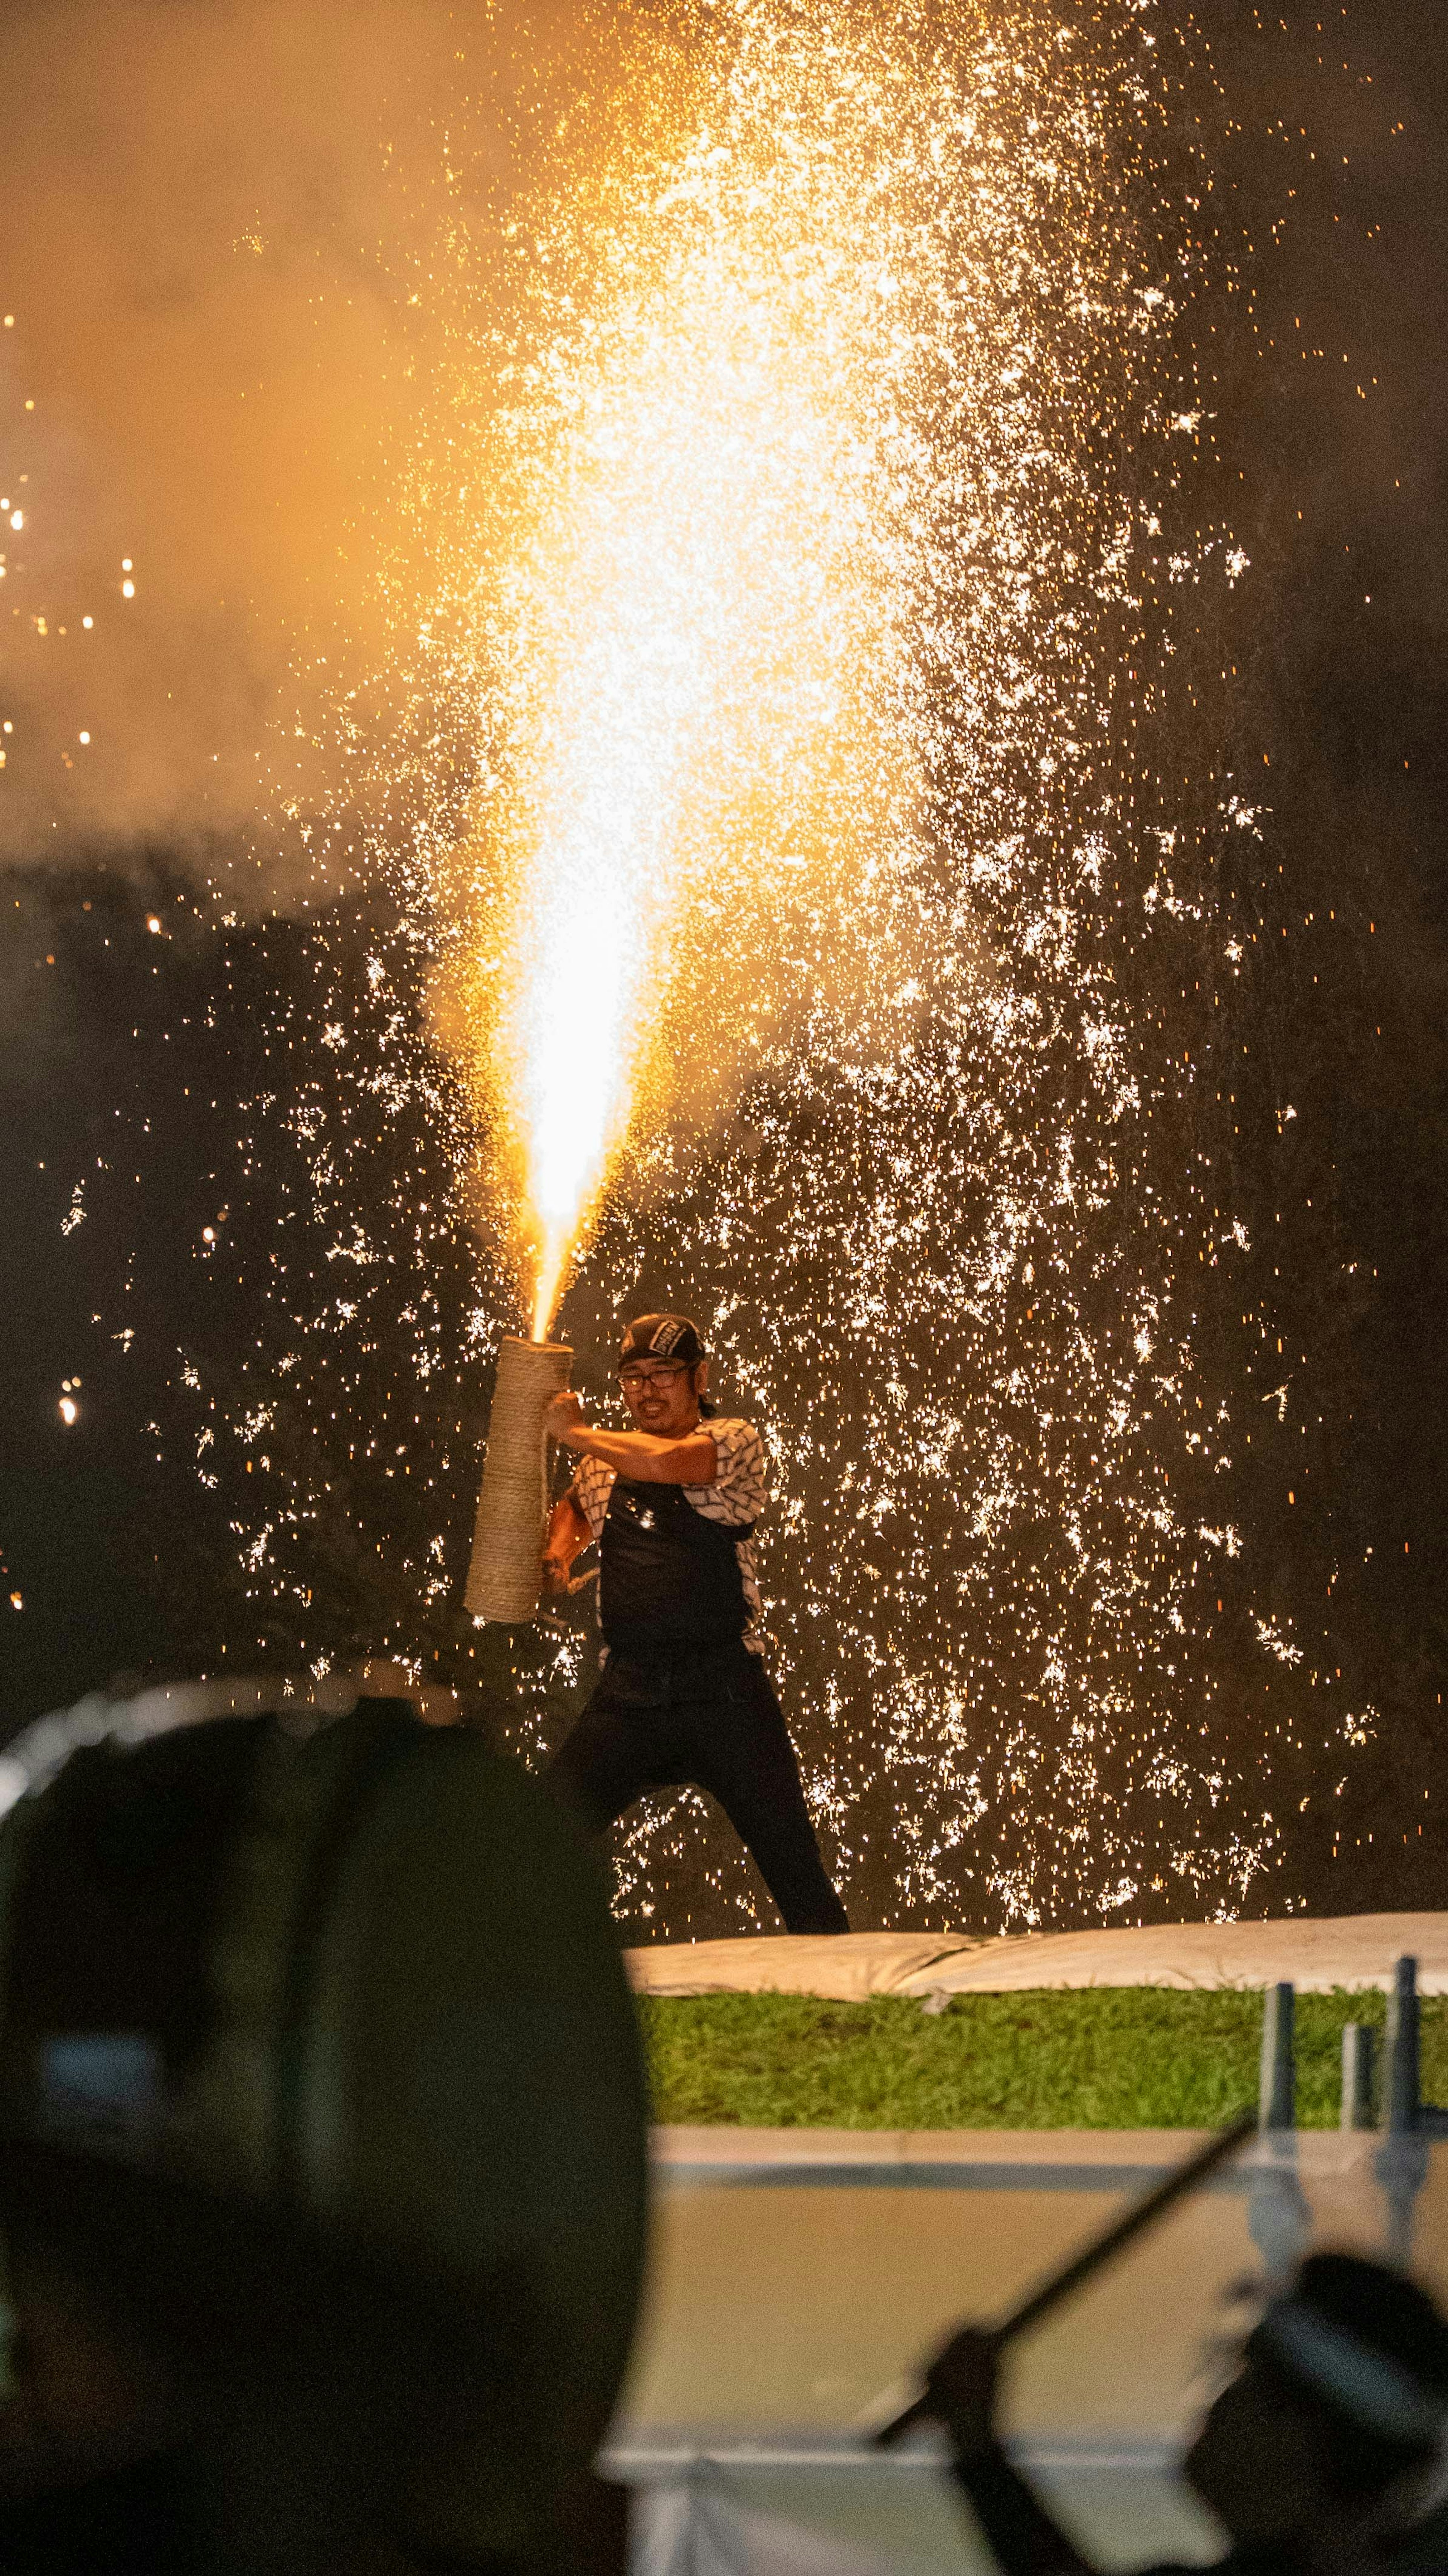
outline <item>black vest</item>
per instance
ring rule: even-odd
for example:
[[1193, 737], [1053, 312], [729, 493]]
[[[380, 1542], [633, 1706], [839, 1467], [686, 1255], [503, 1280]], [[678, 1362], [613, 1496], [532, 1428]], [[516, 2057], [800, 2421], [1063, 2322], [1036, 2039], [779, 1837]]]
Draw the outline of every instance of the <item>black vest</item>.
[[600, 1540], [600, 1621], [609, 1650], [633, 1658], [659, 1657], [693, 1649], [738, 1643], [750, 1617], [736, 1545], [751, 1535], [754, 1523], [725, 1525], [707, 1520], [690, 1505], [681, 1486], [631, 1482], [618, 1476], [614, 1482]]

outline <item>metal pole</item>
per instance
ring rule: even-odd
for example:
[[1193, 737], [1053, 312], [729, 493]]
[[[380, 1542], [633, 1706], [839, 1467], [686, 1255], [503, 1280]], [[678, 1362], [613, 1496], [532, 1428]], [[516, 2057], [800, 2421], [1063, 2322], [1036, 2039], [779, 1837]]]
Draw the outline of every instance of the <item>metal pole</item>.
[[1417, 2130], [1420, 2097], [1419, 2004], [1416, 1982], [1416, 1959], [1405, 1955], [1396, 1964], [1394, 1988], [1388, 1999], [1385, 2063], [1383, 2084], [1382, 2125], [1393, 2136]]
[[1260, 2066], [1258, 2128], [1264, 2132], [1291, 2131], [1295, 2125], [1294, 1990], [1292, 1982], [1279, 1982], [1265, 1992]]
[[1343, 2131], [1367, 2130], [1375, 2126], [1373, 2101], [1374, 2055], [1374, 2035], [1370, 2025], [1348, 2021], [1342, 2030], [1342, 2085], [1340, 2124]]

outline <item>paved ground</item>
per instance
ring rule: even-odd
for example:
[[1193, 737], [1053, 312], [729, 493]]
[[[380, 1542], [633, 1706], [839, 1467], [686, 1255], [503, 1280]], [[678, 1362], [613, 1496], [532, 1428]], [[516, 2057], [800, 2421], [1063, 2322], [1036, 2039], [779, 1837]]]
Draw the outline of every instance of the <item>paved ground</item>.
[[1259, 1988], [1285, 1978], [1303, 1992], [1391, 1987], [1395, 1960], [1407, 1953], [1418, 1959], [1420, 1992], [1448, 1994], [1448, 1913], [1418, 1913], [1116, 1929], [975, 1939], [959, 1936], [877, 1932], [832, 1937], [780, 1935], [654, 1946], [624, 1953], [635, 1990], [659, 1996], [723, 1991], [792, 1992], [850, 2001], [873, 1996], [1142, 1985], [1212, 1988]]
[[[883, 2459], [862, 2435], [913, 2388], [917, 2364], [959, 2320], [998, 2313], [1197, 2144], [1187, 2132], [893, 2132], [749, 2130], [713, 2127], [655, 2132], [655, 2236], [645, 2323], [614, 2445], [614, 2468], [650, 2493], [639, 2523], [638, 2576], [987, 2576], [993, 2564], [927, 2446]], [[1261, 2142], [1022, 2344], [1012, 2366], [1008, 2422], [1032, 2471], [1103, 2566], [1214, 2558], [1221, 2547], [1173, 2475], [1183, 2435], [1210, 2387], [1214, 2350], [1245, 2324], [1242, 2289], [1318, 2241], [1406, 2258], [1442, 2299], [1448, 2291], [1448, 2147], [1414, 2141], [1397, 2167], [1373, 2133], [1310, 2132], [1277, 2147]], [[626, 1957], [635, 1988], [658, 1995], [777, 1990], [835, 1998], [1122, 1985], [1259, 1988], [1284, 1977], [1306, 1992], [1390, 1986], [1398, 1957], [1415, 1956], [1422, 1992], [1448, 1993], [1448, 1913], [1123, 1929], [985, 1940], [891, 1933], [745, 1939], [632, 1950]]]
[[[888, 2133], [664, 2129], [655, 2133], [656, 2224], [644, 2325], [611, 2451], [614, 2470], [655, 2491], [648, 2576], [704, 2567], [767, 2576], [891, 2569], [893, 2576], [984, 2576], [990, 2563], [927, 2450], [882, 2458], [865, 2443], [864, 2429], [913, 2390], [916, 2366], [960, 2319], [997, 2314], [1197, 2144], [1184, 2132]], [[1392, 2236], [1441, 2298], [1448, 2285], [1448, 2147], [1424, 2147], [1394, 2207], [1373, 2133], [1309, 2132], [1279, 2151], [1258, 2143], [1021, 2344], [1012, 2369], [1008, 2421], [1026, 2456], [1106, 2564], [1212, 2555], [1212, 2540], [1170, 2472], [1181, 2434], [1203, 2402], [1218, 2340], [1242, 2331], [1241, 2286], [1315, 2240], [1380, 2252]]]

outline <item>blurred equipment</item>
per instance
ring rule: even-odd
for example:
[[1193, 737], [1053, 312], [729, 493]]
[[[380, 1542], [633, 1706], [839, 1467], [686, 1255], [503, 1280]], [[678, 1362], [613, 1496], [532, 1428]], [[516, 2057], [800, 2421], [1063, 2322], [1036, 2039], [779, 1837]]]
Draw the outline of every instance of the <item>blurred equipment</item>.
[[531, 1621], [537, 1614], [541, 1592], [543, 1547], [548, 1504], [545, 1416], [552, 1399], [568, 1387], [573, 1352], [570, 1346], [505, 1337], [500, 1348], [471, 1560], [464, 1595], [465, 1608], [478, 1620], [504, 1622]]
[[[1244, 2342], [1236, 2371], [1219, 2390], [1181, 2464], [1182, 2481], [1220, 2523], [1231, 2546], [1217, 2564], [1225, 2576], [1297, 2576], [1311, 2567], [1385, 2576], [1401, 2547], [1415, 2566], [1442, 2492], [1448, 2425], [1448, 2325], [1422, 2288], [1384, 2265], [1348, 2253], [1312, 2254], [1266, 2308]], [[1009, 2457], [997, 2429], [1000, 2348], [993, 2337], [966, 2330], [938, 2355], [929, 2375], [932, 2406], [951, 2434], [955, 2470], [1003, 2576], [1094, 2576], [1094, 2561], [1077, 2547]], [[1142, 2576], [1169, 2576], [1160, 2566]]]
[[[589, 2467], [613, 2408], [630, 2347], [645, 2233], [645, 2106], [636, 2030], [601, 1883], [587, 1849], [547, 1795], [465, 1729], [430, 1729], [399, 1702], [367, 1700], [351, 1715], [221, 1716], [130, 1744], [89, 1741], [13, 1803], [0, 1830], [0, 2193], [23, 2356], [9, 2404], [0, 2404], [0, 2535], [43, 2469], [58, 2489], [134, 2467], [126, 2452], [179, 2451], [207, 2547], [181, 2564], [249, 2571], [448, 2566], [524, 2570], [586, 2567]], [[46, 2386], [27, 2384], [24, 2354], [60, 2353], [83, 2329], [138, 2400], [134, 2432], [96, 2448], [79, 2420], [45, 2420]]]

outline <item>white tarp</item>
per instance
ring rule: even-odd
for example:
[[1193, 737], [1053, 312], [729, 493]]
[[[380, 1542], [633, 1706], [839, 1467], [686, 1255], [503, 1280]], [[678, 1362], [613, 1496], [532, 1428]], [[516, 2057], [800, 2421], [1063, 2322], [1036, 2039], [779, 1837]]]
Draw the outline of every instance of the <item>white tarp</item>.
[[690, 2484], [639, 2490], [634, 2504], [629, 2576], [895, 2576], [882, 2558], [854, 2551], [846, 2543], [741, 2505], [714, 2486]]
[[1258, 1988], [1287, 1979], [1301, 1992], [1391, 1987], [1396, 1959], [1407, 1954], [1418, 1959], [1420, 1993], [1448, 1993], [1448, 1913], [1405, 1913], [1250, 1922], [1149, 1926], [993, 1938], [877, 1932], [827, 1936], [773, 1935], [631, 1949], [624, 1956], [634, 1990], [663, 1997], [722, 1992], [786, 1992], [852, 2002], [872, 1997], [1148, 1985], [1184, 1988]]
[[885, 1933], [820, 1936], [779, 1935], [660, 1945], [626, 1950], [625, 1963], [634, 1990], [656, 1995], [685, 1995], [716, 1991], [812, 1993], [843, 2001], [899, 1992], [910, 1977], [923, 1974], [927, 1991], [932, 1976], [972, 1946], [956, 1936]]

